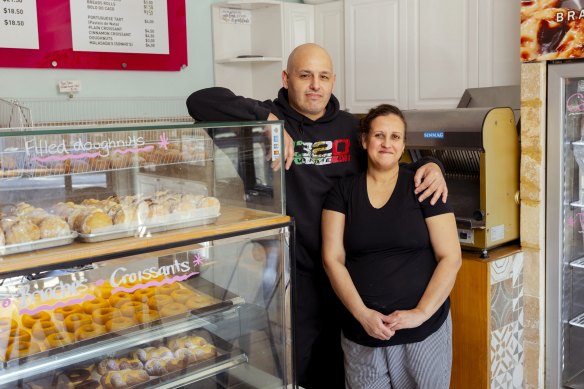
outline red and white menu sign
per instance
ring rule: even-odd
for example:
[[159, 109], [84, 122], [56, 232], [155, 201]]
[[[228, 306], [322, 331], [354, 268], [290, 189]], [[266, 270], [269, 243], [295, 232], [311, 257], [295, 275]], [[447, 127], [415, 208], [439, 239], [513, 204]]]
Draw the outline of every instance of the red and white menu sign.
[[36, 1], [24, 0], [2, 0], [0, 3], [0, 47], [7, 48], [32, 49], [39, 49], [39, 44]]
[[70, 2], [73, 51], [104, 52], [141, 53], [148, 54], [169, 54], [168, 13], [166, 0], [76, 0]]

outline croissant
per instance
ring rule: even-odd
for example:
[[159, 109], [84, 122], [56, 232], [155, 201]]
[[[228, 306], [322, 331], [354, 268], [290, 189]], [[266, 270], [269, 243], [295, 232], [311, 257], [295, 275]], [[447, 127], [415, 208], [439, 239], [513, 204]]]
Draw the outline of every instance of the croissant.
[[181, 369], [185, 366], [185, 362], [178, 358], [154, 358], [147, 361], [144, 365], [144, 370], [151, 376], [161, 376], [177, 370]]
[[103, 375], [110, 371], [133, 370], [139, 370], [143, 369], [144, 365], [141, 361], [136, 359], [122, 358], [108, 358], [99, 362], [97, 366], [97, 372], [101, 375]]
[[140, 384], [149, 381], [150, 378], [147, 372], [143, 370], [127, 370], [114, 371], [110, 371], [101, 377], [100, 383], [104, 389], [118, 389], [125, 388]]
[[146, 363], [148, 360], [157, 358], [160, 359], [168, 358], [172, 358], [175, 356], [170, 349], [166, 347], [148, 347], [144, 348], [138, 348], [134, 354], [138, 359], [144, 363]]

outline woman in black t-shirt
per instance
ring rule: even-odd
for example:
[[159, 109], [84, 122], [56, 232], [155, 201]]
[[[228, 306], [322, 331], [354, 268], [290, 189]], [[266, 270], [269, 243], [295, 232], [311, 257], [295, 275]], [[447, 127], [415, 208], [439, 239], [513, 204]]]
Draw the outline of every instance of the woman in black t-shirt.
[[414, 192], [412, 173], [400, 168], [399, 160], [405, 149], [406, 124], [400, 109], [390, 105], [381, 105], [372, 109], [361, 121], [362, 144], [368, 154], [368, 168], [366, 172], [339, 181], [327, 198], [322, 215], [323, 249], [324, 266], [336, 293], [346, 308], [342, 323], [342, 344], [345, 355], [346, 382], [347, 388], [449, 388], [452, 353], [449, 295], [461, 263], [461, 255], [454, 215], [449, 205], [439, 202], [433, 207], [427, 199], [420, 202]]

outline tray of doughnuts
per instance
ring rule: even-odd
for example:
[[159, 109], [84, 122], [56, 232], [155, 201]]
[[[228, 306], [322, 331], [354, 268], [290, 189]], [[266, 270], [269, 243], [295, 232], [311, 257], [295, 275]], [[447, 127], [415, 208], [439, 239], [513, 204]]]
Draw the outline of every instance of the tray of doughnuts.
[[[126, 336], [137, 330], [152, 327], [178, 320], [183, 320], [192, 314], [197, 314], [231, 305], [231, 301], [225, 301], [213, 296], [224, 295], [231, 298], [229, 293], [209, 282], [198, 278], [193, 283], [196, 287], [186, 286], [183, 282], [163, 283], [159, 286], [137, 288], [131, 292], [120, 291], [115, 293], [113, 288], [107, 284], [91, 287], [94, 298], [78, 304], [64, 305], [55, 304], [58, 308], [19, 315], [14, 311], [0, 318], [0, 360], [8, 367], [21, 364], [31, 359], [36, 359], [56, 354], [101, 340], [118, 336]], [[127, 284], [125, 288], [134, 289], [138, 284]]]
[[78, 204], [71, 202], [63, 202], [56, 204], [53, 208], [54, 213], [64, 218], [72, 230], [77, 231], [79, 241], [88, 243], [97, 242], [133, 236], [142, 236], [147, 234], [214, 223], [220, 214], [220, 201], [215, 197], [199, 195], [162, 191], [148, 196], [137, 195], [133, 196], [113, 196], [103, 200], [93, 199], [86, 199]]
[[8, 255], [65, 245], [72, 243], [78, 234], [70, 229], [66, 221], [60, 216], [49, 213], [45, 209], [32, 206], [27, 203], [18, 203], [8, 215], [0, 214], [0, 256]]

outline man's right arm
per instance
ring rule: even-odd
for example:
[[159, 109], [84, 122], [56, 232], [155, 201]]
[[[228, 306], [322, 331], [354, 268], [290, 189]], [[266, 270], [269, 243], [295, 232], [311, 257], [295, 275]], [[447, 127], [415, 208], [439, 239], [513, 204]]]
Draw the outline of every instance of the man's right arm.
[[197, 121], [242, 121], [267, 120], [270, 113], [273, 107], [273, 103], [269, 100], [264, 102], [235, 95], [230, 89], [219, 87], [211, 87], [194, 92], [188, 97], [186, 103], [189, 114]]

